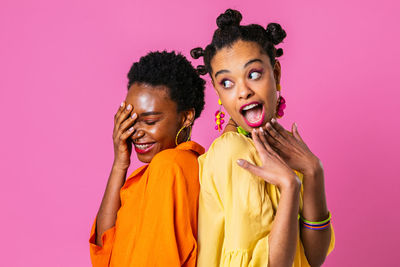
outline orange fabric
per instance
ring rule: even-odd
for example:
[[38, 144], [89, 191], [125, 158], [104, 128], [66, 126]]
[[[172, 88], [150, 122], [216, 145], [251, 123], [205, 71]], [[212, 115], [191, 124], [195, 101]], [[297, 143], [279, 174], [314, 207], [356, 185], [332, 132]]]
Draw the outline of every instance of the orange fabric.
[[93, 267], [108, 266], [122, 267], [129, 266], [195, 266], [197, 257], [197, 217], [199, 186], [197, 156], [204, 153], [204, 148], [194, 142], [190, 141], [182, 144], [173, 149], [163, 150], [154, 157], [150, 163], [136, 170], [126, 181], [120, 192], [121, 206], [118, 212], [115, 226], [109, 229], [102, 235], [103, 247], [97, 246], [95, 242], [95, 229], [96, 221], [93, 225], [90, 238], [90, 251]]

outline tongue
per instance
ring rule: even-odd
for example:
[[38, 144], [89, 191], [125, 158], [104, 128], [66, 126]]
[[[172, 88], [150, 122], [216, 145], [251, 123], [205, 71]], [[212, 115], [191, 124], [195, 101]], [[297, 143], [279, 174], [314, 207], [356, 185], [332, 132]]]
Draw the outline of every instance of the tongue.
[[251, 109], [246, 111], [244, 115], [247, 121], [252, 122], [250, 123], [258, 122], [261, 118], [262, 113], [262, 109], [260, 105], [257, 106]]

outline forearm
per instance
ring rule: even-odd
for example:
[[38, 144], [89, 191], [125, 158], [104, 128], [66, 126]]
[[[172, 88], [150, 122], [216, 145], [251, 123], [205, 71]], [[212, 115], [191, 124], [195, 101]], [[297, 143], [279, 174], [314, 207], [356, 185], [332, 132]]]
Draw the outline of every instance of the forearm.
[[296, 244], [298, 232], [298, 211], [299, 203], [300, 183], [299, 183], [281, 191], [281, 195], [277, 211], [269, 238], [269, 266], [273, 267], [276, 266], [282, 267], [283, 266], [292, 266], [296, 249]]
[[[316, 167], [314, 170], [308, 173], [304, 173], [303, 188], [303, 205], [302, 216], [307, 220], [316, 222], [325, 220], [328, 216], [328, 212], [325, 193], [324, 176], [322, 167]], [[323, 230], [311, 230], [304, 227], [300, 226], [301, 239], [304, 247], [306, 256], [308, 261], [311, 266], [321, 266], [323, 263], [326, 257], [330, 242], [331, 234], [331, 228], [329, 227]]]
[[106, 189], [97, 215], [96, 224], [96, 244], [102, 247], [102, 242], [101, 237], [104, 232], [114, 226], [116, 221], [117, 213], [119, 209], [121, 204], [120, 199], [120, 190], [124, 183], [127, 171], [127, 169], [122, 168], [118, 168], [114, 163], [107, 183]]

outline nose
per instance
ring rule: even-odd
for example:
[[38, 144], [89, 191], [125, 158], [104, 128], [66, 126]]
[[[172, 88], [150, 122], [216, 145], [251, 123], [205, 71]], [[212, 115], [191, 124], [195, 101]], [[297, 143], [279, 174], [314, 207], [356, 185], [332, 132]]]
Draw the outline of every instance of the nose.
[[134, 133], [131, 136], [132, 140], [138, 140], [144, 136], [145, 134], [145, 132], [143, 130], [139, 129], [134, 129]]
[[237, 88], [238, 88], [238, 93], [239, 99], [241, 99], [245, 100], [250, 98], [250, 97], [254, 95], [254, 91], [250, 88], [246, 82], [242, 82]]

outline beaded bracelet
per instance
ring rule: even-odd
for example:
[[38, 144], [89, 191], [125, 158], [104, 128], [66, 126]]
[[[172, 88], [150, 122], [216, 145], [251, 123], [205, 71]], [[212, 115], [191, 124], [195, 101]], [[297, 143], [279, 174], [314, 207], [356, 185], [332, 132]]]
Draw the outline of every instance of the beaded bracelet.
[[300, 219], [301, 217], [303, 227], [304, 227], [311, 230], [321, 230], [325, 229], [329, 227], [331, 223], [331, 214], [332, 213], [328, 212], [329, 215], [327, 219], [319, 222], [312, 222], [305, 219], [301, 216]]

